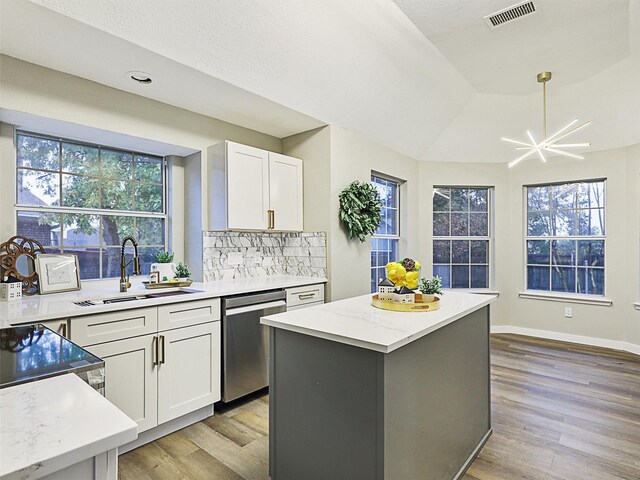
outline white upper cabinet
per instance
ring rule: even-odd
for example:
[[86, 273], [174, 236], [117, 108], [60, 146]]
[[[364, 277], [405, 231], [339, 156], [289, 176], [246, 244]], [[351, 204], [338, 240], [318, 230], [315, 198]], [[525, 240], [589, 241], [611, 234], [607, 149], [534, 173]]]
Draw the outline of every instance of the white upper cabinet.
[[303, 231], [303, 203], [302, 180], [302, 164], [301, 160], [280, 154], [269, 152], [269, 204], [271, 212], [272, 229], [280, 231]]
[[268, 221], [269, 199], [269, 167], [268, 152], [253, 147], [227, 142], [227, 229], [246, 229], [259, 230], [264, 228]]
[[256, 230], [303, 231], [303, 219], [302, 160], [228, 141], [210, 148], [209, 155], [211, 165], [209, 227], [215, 230]]

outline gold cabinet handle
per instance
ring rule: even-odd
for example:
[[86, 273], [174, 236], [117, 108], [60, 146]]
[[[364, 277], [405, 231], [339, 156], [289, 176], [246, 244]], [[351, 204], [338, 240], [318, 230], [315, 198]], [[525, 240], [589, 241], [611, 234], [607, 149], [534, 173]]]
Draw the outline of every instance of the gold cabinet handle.
[[65, 323], [63, 323], [60, 325], [61, 335], [66, 338], [67, 336], [67, 324]]
[[165, 336], [163, 335], [160, 336], [162, 348], [162, 356], [160, 361], [159, 362], [160, 364], [164, 364], [165, 362]]
[[313, 298], [316, 295], [313, 293], [307, 293], [305, 294], [299, 294], [298, 296], [300, 300]]
[[152, 342], [152, 357], [153, 365], [158, 365], [158, 350], [157, 346], [158, 342], [158, 337], [154, 335]]
[[270, 209], [268, 211], [268, 229], [272, 229], [271, 230], [275, 228], [275, 211]]

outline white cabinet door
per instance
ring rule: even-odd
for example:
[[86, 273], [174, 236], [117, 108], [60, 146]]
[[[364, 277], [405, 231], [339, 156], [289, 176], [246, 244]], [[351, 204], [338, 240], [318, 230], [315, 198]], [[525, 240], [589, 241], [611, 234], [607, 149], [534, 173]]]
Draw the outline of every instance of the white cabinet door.
[[167, 331], [160, 334], [159, 349], [160, 364], [158, 370], [158, 424], [163, 423], [220, 400], [220, 370], [221, 366], [220, 343], [220, 321]]
[[239, 230], [264, 230], [268, 227], [269, 193], [269, 167], [268, 152], [260, 149], [231, 142], [227, 142], [226, 174], [227, 190], [227, 228]]
[[303, 231], [303, 187], [302, 160], [295, 158], [270, 152], [269, 157], [269, 207], [273, 210], [274, 222], [273, 229], [280, 231]]
[[131, 418], [138, 423], [138, 432], [140, 433], [157, 425], [157, 368], [154, 364], [155, 349], [157, 340], [156, 335], [146, 335], [140, 337], [124, 339], [84, 348], [105, 361], [105, 397]]

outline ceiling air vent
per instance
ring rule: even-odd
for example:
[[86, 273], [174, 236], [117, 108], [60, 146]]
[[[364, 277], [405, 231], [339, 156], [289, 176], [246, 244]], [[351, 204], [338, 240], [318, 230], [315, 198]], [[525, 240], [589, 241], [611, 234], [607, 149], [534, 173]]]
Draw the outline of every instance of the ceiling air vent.
[[497, 27], [505, 23], [536, 12], [536, 8], [533, 1], [525, 1], [483, 17], [486, 23], [492, 28]]

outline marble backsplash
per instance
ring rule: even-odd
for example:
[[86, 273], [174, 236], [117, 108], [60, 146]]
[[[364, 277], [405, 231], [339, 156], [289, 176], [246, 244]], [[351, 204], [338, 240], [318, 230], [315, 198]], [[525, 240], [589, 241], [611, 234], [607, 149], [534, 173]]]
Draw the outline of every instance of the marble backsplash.
[[327, 261], [326, 236], [325, 232], [281, 233], [214, 232], [203, 232], [203, 281], [227, 280], [251, 277], [261, 277], [275, 275], [290, 275], [326, 277]]

